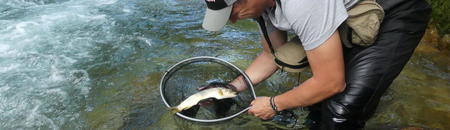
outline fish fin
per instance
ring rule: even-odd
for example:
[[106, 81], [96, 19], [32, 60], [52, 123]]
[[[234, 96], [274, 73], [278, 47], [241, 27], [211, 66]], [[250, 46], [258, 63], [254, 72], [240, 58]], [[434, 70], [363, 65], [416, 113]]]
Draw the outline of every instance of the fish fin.
[[176, 107], [171, 107], [169, 108], [171, 113], [174, 114], [175, 114], [181, 111], [182, 110], [180, 110]]

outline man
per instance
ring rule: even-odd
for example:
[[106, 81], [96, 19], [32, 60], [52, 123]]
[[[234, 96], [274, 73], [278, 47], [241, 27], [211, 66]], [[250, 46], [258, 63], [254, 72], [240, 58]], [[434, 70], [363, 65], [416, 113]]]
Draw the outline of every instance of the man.
[[[348, 16], [347, 10], [352, 8], [359, 0], [205, 0], [207, 7], [203, 27], [211, 31], [219, 31], [229, 20], [233, 23], [240, 19], [263, 17], [268, 34], [268, 38], [275, 49], [287, 42], [286, 32], [293, 32], [298, 36], [304, 48], [313, 76], [297, 87], [274, 97], [259, 97], [254, 100], [248, 113], [263, 119], [271, 119], [278, 111], [298, 107], [313, 106], [308, 117], [313, 123], [309, 125], [311, 129], [362, 129], [365, 123], [373, 114], [381, 96], [399, 73], [409, 59], [421, 38], [428, 22], [431, 10], [425, 0], [378, 0], [377, 2], [383, 7], [385, 14], [378, 37], [372, 45], [366, 47], [358, 46], [351, 48], [343, 48], [337, 28], [344, 23]], [[264, 50], [251, 64], [245, 71], [249, 76], [254, 85], [266, 79], [278, 69], [267, 40], [263, 38], [262, 43]], [[238, 79], [230, 83], [239, 91], [246, 89], [245, 85]]]

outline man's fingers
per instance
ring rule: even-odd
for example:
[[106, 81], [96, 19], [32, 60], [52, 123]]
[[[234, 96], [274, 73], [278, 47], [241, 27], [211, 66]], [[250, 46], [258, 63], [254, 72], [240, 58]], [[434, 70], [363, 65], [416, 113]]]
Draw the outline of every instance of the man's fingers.
[[213, 87], [214, 86], [208, 85], [203, 85], [199, 87], [198, 86], [197, 90], [200, 91]]
[[269, 118], [267, 116], [261, 115], [260, 116], [256, 116], [259, 118], [263, 120], [267, 120]]
[[205, 89], [206, 86], [201, 86], [196, 89], [199, 91], [200, 91], [204, 89]]
[[253, 109], [251, 107], [248, 111], [248, 114], [253, 115]]
[[250, 106], [253, 106], [255, 102], [255, 100], [253, 100], [250, 104]]
[[273, 118], [274, 114], [266, 114], [262, 115], [258, 118], [261, 118], [263, 120], [269, 120]]
[[260, 118], [264, 120], [267, 120], [268, 118], [268, 116], [266, 115], [262, 115]]
[[200, 102], [199, 101], [199, 105], [203, 106], [207, 106], [213, 104], [214, 102], [214, 100], [212, 99], [207, 99], [205, 100], [204, 100]]

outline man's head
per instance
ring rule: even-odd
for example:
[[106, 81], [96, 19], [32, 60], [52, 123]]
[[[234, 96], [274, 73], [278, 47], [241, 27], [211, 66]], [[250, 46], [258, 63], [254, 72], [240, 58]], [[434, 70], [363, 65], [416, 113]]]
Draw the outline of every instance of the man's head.
[[211, 31], [218, 31], [223, 28], [229, 19], [233, 23], [241, 19], [250, 18], [254, 18], [260, 16], [263, 12], [265, 8], [273, 6], [275, 4], [273, 0], [205, 0], [207, 7], [204, 20], [202, 25], [204, 29]]

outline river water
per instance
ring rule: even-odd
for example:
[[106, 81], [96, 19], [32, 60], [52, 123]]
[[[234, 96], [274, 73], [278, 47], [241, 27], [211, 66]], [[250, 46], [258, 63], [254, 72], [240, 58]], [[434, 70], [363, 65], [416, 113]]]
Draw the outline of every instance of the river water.
[[[170, 114], [162, 103], [159, 93], [159, 81], [164, 71], [177, 62], [186, 58], [205, 55], [218, 57], [231, 62], [244, 69], [261, 49], [258, 40], [258, 31], [255, 23], [248, 20], [226, 26], [222, 32], [212, 33], [202, 30], [201, 24], [204, 7], [202, 1], [184, 0], [19, 0], [0, 0], [0, 129], [155, 129], [266, 129], [280, 127], [270, 122], [265, 122], [245, 114], [230, 121], [216, 124], [201, 124], [185, 121]], [[419, 50], [385, 95], [376, 114], [368, 123], [367, 129], [375, 129], [415, 127], [449, 129], [450, 111], [450, 56]], [[273, 95], [290, 89], [282, 86], [293, 86], [298, 82], [295, 74], [278, 73], [258, 86], [257, 95]], [[302, 120], [306, 112], [299, 109], [297, 112]], [[309, 74], [304, 74], [301, 79], [306, 79]], [[304, 128], [299, 123], [296, 128]]]

